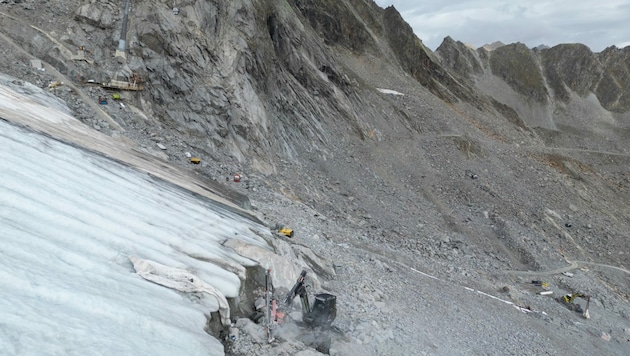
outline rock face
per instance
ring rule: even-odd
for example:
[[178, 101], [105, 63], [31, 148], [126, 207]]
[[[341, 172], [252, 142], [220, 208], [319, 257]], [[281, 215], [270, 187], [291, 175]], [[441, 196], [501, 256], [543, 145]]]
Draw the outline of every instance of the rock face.
[[[629, 48], [619, 49], [613, 46], [600, 53], [593, 53], [587, 46], [580, 44], [564, 44], [542, 49], [530, 49], [520, 43], [493, 47], [489, 50], [485, 48], [474, 49], [467, 47], [463, 43], [446, 38], [436, 52], [441, 58], [443, 64], [460, 75], [478, 83], [478, 87], [498, 100], [513, 107], [518, 112], [522, 119], [533, 127], [546, 127], [531, 116], [543, 114], [548, 117], [549, 127], [558, 128], [555, 124], [557, 113], [578, 102], [588, 101], [590, 96], [594, 96], [601, 108], [599, 116], [609, 113], [626, 115], [630, 109], [628, 96], [630, 72], [626, 64], [630, 59]], [[488, 81], [498, 79], [520, 97], [515, 100], [514, 95], [510, 94], [511, 99], [507, 100], [499, 93], [501, 89], [490, 89], [486, 86]], [[529, 111], [519, 110], [524, 104], [538, 106], [540, 110]]]
[[522, 44], [514, 44], [500, 47], [493, 51], [489, 59], [490, 68], [493, 75], [498, 77], [505, 82], [518, 93], [531, 100], [543, 104], [548, 100], [548, 94], [543, 79], [542, 73], [538, 70], [539, 65], [531, 50]]
[[75, 16], [75, 20], [103, 29], [111, 29], [113, 25], [115, 20], [114, 15], [111, 10], [107, 7], [103, 7], [93, 3], [89, 3], [84, 5], [77, 9]]
[[415, 35], [410, 27], [402, 18], [399, 12], [392, 6], [385, 9], [384, 18], [386, 29], [386, 37], [391, 48], [404, 70], [414, 77], [418, 82], [429, 89], [433, 93], [444, 100], [451, 102], [455, 102], [459, 99], [471, 101], [473, 95], [465, 84], [456, 80], [452, 76], [435, 57], [431, 51], [427, 49]]
[[[380, 56], [400, 65], [405, 72], [439, 98], [449, 103], [466, 102], [532, 128], [558, 129], [553, 113], [572, 102], [595, 95], [605, 112], [622, 114], [630, 110], [628, 51], [612, 48], [596, 55], [582, 45], [562, 45], [542, 50], [531, 50], [521, 44], [500, 45], [474, 50], [448, 37], [434, 54], [426, 48], [393, 6], [383, 9], [368, 1], [249, 1], [199, 1], [180, 5], [176, 15], [168, 2], [135, 1], [129, 25], [127, 62], [122, 66], [110, 58], [114, 49], [92, 44], [106, 41], [113, 44], [122, 23], [122, 11], [112, 3], [103, 1], [78, 3], [63, 32], [74, 34], [63, 38], [71, 53], [75, 46], [83, 45], [100, 66], [99, 71], [83, 62], [70, 62], [56, 54], [54, 45], [31, 29], [13, 34], [17, 41], [31, 42], [34, 35], [41, 43], [33, 44], [34, 52], [49, 50], [45, 57], [67, 75], [87, 79], [129, 79], [135, 72], [144, 81], [146, 89], [137, 105], [164, 129], [186, 134], [189, 141], [206, 152], [223, 152], [243, 163], [262, 162], [273, 165], [273, 157], [295, 158], [298, 152], [324, 146], [333, 139], [328, 128], [348, 130], [360, 139], [376, 134], [364, 118], [372, 116], [358, 95], [363, 89], [363, 73], [344, 64], [351, 56]], [[507, 85], [512, 91], [506, 99], [501, 85]], [[480, 94], [475, 87], [490, 95]]]
[[355, 5], [361, 6], [369, 14], [368, 5], [359, 1], [349, 4], [345, 2], [335, 1], [322, 1], [315, 3], [311, 1], [303, 0], [299, 0], [294, 2], [299, 12], [307, 21], [311, 28], [323, 38], [325, 44], [330, 45], [340, 45], [360, 53], [369, 48], [373, 48], [375, 44], [375, 38], [372, 37], [362, 18], [355, 16], [353, 12]]
[[442, 59], [448, 66], [451, 69], [461, 76], [467, 79], [472, 79], [473, 75], [479, 75], [483, 73], [482, 62], [477, 51], [472, 50], [462, 42], [456, 41], [449, 36], [445, 38], [441, 45], [437, 50]]

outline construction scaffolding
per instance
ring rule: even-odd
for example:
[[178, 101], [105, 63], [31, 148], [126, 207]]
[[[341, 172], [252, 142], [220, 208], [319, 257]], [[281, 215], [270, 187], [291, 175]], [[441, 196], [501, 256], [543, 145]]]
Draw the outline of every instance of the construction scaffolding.
[[144, 89], [141, 78], [134, 72], [133, 75], [128, 81], [124, 81], [112, 79], [112, 80], [104, 82], [101, 84], [103, 88], [108, 89], [114, 89], [136, 91], [140, 91]]
[[133, 91], [140, 91], [144, 89], [142, 85], [141, 84], [124, 81], [114, 80], [110, 80], [110, 81], [102, 83], [102, 87], [108, 89], [130, 90]]

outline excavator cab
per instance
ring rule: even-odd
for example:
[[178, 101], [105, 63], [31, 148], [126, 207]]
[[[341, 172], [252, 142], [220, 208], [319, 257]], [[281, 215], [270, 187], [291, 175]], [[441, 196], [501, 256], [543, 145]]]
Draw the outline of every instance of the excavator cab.
[[311, 312], [304, 316], [303, 314], [303, 321], [307, 324], [315, 326], [319, 326], [330, 327], [336, 316], [336, 296], [327, 293], [315, 294], [315, 300]]

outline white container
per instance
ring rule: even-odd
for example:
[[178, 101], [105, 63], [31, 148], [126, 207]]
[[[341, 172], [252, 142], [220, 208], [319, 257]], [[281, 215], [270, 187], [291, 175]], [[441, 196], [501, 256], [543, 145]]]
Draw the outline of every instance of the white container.
[[235, 341], [238, 338], [239, 334], [239, 329], [235, 327], [231, 327], [229, 330], [229, 338], [231, 341]]

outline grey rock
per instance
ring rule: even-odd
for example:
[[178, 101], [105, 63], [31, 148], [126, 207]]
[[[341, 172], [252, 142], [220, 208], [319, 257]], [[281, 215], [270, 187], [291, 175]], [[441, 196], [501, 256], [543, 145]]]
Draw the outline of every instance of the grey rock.
[[303, 350], [296, 353], [295, 352], [295, 356], [319, 356], [326, 355], [324, 354], [312, 349], [306, 349], [308, 350]]
[[322, 274], [329, 277], [334, 277], [336, 273], [333, 267], [333, 263], [330, 261], [317, 255], [309, 248], [304, 246], [298, 245], [292, 245], [292, 247], [295, 252], [299, 257], [303, 258], [306, 263], [318, 274]]
[[254, 303], [254, 306], [256, 310], [261, 310], [266, 306], [266, 302], [264, 298], [260, 297], [256, 299]]
[[115, 21], [114, 17], [112, 13], [109, 9], [100, 7], [94, 3], [90, 3], [82, 6], [78, 8], [75, 14], [75, 19], [100, 28], [107, 29], [111, 28]]
[[235, 324], [235, 326], [248, 335], [253, 339], [253, 341], [259, 344], [267, 343], [267, 336], [263, 326], [256, 324], [249, 319], [243, 318], [239, 318]]

